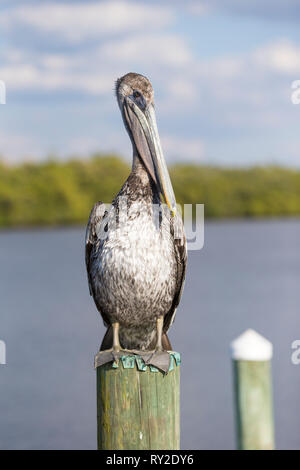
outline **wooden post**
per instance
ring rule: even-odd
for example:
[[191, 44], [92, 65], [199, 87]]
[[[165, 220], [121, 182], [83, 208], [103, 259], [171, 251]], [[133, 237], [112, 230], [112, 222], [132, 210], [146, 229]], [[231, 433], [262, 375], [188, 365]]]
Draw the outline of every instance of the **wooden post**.
[[169, 372], [165, 374], [152, 366], [146, 366], [141, 356], [127, 354], [121, 357], [118, 364], [111, 362], [97, 367], [97, 417], [98, 449], [105, 450], [139, 450], [143, 449], [154, 450], [160, 449], [169, 450], [175, 450], [180, 448], [180, 404], [179, 400], [180, 394], [180, 354], [171, 352], [170, 357], [170, 363]]
[[274, 449], [274, 430], [272, 396], [271, 369], [272, 345], [268, 340], [253, 330], [249, 329], [231, 343], [231, 351], [233, 363], [236, 421], [237, 441], [237, 447], [241, 450], [270, 450]]

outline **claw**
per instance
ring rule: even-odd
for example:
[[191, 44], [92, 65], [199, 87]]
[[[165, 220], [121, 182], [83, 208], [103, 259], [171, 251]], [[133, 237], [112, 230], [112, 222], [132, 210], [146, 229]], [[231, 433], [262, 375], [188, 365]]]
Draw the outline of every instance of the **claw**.
[[123, 353], [121, 350], [117, 351], [113, 350], [112, 353], [113, 358], [114, 362], [116, 362], [118, 365], [119, 360]]

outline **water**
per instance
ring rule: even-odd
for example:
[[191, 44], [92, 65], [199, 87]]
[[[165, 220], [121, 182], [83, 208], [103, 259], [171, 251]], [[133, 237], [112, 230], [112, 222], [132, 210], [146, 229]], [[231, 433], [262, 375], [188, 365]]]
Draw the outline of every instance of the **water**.
[[[232, 401], [231, 367], [228, 350], [230, 341], [247, 328], [254, 328], [271, 340], [275, 346], [273, 368], [277, 448], [300, 449], [300, 421], [299, 417], [300, 367], [291, 364], [291, 342], [300, 338], [300, 249], [300, 221], [264, 221], [259, 222], [220, 222], [206, 223], [204, 250], [190, 253], [186, 285], [182, 301], [170, 335], [174, 348], [182, 353], [182, 448], [207, 449], [230, 449], [235, 447]], [[7, 343], [7, 365], [0, 368], [0, 449], [95, 449], [96, 445], [95, 373], [93, 369], [93, 356], [97, 351], [105, 329], [88, 294], [83, 252], [83, 229], [6, 232], [0, 233], [0, 338]]]

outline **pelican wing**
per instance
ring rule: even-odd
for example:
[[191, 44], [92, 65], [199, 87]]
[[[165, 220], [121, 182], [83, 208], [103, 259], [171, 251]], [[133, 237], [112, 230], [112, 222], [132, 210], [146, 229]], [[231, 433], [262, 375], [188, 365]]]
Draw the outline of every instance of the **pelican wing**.
[[90, 295], [93, 296], [96, 305], [98, 310], [102, 316], [103, 320], [105, 324], [109, 324], [109, 321], [105, 314], [101, 310], [98, 304], [96, 296], [94, 294], [93, 284], [91, 275], [92, 271], [92, 265], [95, 247], [101, 242], [100, 236], [103, 230], [103, 223], [108, 213], [105, 209], [105, 204], [100, 201], [93, 206], [90, 214], [86, 230], [85, 245], [85, 257], [88, 280], [89, 288]]
[[171, 308], [167, 313], [164, 318], [164, 325], [163, 329], [166, 333], [175, 319], [176, 310], [180, 301], [183, 290], [185, 278], [187, 261], [187, 254], [186, 239], [182, 220], [180, 216], [176, 215], [175, 217], [171, 217], [170, 224], [171, 230], [171, 234], [173, 238], [174, 242], [174, 250], [176, 258], [177, 267], [176, 280], [176, 288], [174, 297], [173, 302]]

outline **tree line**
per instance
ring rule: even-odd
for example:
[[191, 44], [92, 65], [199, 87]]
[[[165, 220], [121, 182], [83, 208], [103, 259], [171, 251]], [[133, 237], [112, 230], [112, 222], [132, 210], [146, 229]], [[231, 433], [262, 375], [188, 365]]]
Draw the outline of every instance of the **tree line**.
[[[17, 165], [0, 164], [0, 226], [5, 227], [86, 224], [92, 205], [99, 200], [110, 202], [117, 193], [130, 172], [130, 166], [120, 158], [113, 155], [95, 155], [88, 159], [61, 161], [52, 159], [38, 163], [24, 163]], [[243, 168], [237, 168], [184, 164], [178, 164], [170, 167], [170, 173], [178, 203], [203, 203], [205, 207], [205, 218], [278, 217], [300, 216], [300, 170], [274, 166]]]

